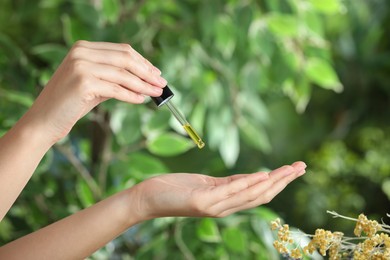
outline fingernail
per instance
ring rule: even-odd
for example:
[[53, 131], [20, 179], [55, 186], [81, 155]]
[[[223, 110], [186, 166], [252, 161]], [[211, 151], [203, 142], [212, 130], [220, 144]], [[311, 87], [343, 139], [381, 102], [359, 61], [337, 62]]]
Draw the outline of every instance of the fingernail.
[[162, 73], [157, 67], [153, 67], [153, 70], [156, 74], [161, 75]]
[[162, 88], [157, 87], [153, 87], [153, 89], [152, 89], [155, 94], [161, 95], [163, 91]]
[[265, 172], [263, 173], [261, 174], [263, 175], [261, 175], [263, 179], [268, 179], [269, 177], [269, 173]]
[[166, 86], [167, 84], [167, 82], [164, 78], [160, 77], [159, 76], [159, 81], [162, 85]]
[[137, 94], [136, 97], [140, 103], [143, 103], [145, 100], [145, 96], [141, 95], [142, 94]]
[[303, 162], [299, 161], [292, 164], [292, 166], [299, 172], [305, 169], [306, 169], [307, 165]]

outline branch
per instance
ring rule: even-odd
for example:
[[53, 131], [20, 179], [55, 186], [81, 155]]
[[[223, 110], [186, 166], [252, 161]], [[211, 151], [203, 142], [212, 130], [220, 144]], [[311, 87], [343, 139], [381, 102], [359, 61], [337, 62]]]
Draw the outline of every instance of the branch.
[[96, 199], [100, 199], [102, 195], [101, 191], [95, 180], [94, 180], [89, 171], [76, 156], [69, 145], [64, 145], [56, 144], [55, 147], [58, 151], [64, 155], [75, 169], [79, 172], [81, 176], [86, 182], [88, 186], [92, 192], [95, 198]]
[[355, 218], [348, 217], [341, 215], [338, 213], [334, 211], [331, 211], [327, 210], [326, 212], [329, 214], [333, 215], [333, 218], [337, 218], [338, 217], [343, 218], [349, 220], [355, 221], [355, 222], [359, 220]]
[[[122, 12], [120, 15], [119, 21], [122, 22], [127, 19], [134, 19], [134, 17], [142, 6], [145, 4], [146, 0], [138, 0], [140, 1], [135, 1], [135, 2], [132, 9], [131, 9], [127, 12]], [[121, 4], [123, 6], [125, 5], [125, 1], [122, 1]], [[126, 11], [125, 9], [122, 10]]]
[[185, 243], [182, 238], [182, 230], [183, 222], [182, 220], [178, 220], [175, 225], [174, 238], [177, 245], [179, 249], [183, 254], [184, 255], [184, 259], [189, 260], [194, 260], [196, 259], [189, 249]]

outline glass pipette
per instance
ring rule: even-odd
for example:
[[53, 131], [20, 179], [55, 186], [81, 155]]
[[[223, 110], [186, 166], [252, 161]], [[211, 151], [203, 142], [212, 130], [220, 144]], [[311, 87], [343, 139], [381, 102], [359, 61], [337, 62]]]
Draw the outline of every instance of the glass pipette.
[[174, 95], [172, 91], [170, 90], [168, 86], [167, 86], [165, 87], [164, 87], [162, 95], [159, 97], [152, 97], [152, 99], [156, 104], [159, 107], [165, 104], [174, 116], [183, 127], [189, 136], [194, 142], [198, 147], [199, 149], [204, 148], [205, 144], [201, 138], [185, 118], [182, 113], [179, 112], [179, 111], [170, 100]]

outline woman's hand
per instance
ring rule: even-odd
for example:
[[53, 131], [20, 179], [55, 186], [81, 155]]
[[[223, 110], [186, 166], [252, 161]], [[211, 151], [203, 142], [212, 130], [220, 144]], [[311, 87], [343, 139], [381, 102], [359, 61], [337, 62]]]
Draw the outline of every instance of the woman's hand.
[[28, 122], [34, 122], [41, 126], [40, 129], [45, 131], [46, 138], [53, 143], [65, 136], [71, 129], [76, 122], [98, 104], [108, 99], [113, 98], [135, 104], [144, 102], [144, 95], [151, 96], [159, 96], [168, 82], [160, 76], [161, 72], [138, 53], [129, 44], [119, 44], [103, 42], [95, 42], [79, 41], [72, 48], [47, 85], [43, 90], [30, 110], [27, 114]]
[[142, 221], [153, 218], [169, 216], [218, 217], [222, 217], [244, 209], [252, 208], [270, 201], [292, 181], [304, 173], [306, 166], [303, 162], [297, 162], [289, 166], [284, 166], [268, 173], [263, 172], [235, 175], [223, 178], [214, 178], [209, 176], [197, 174], [171, 174], [163, 175], [149, 179], [127, 190], [118, 193], [90, 207], [52, 224], [33, 233], [16, 240], [0, 248], [0, 259], [23, 259], [27, 254], [32, 259], [84, 259], [132, 226]]
[[197, 174], [170, 174], [158, 176], [147, 180], [137, 185], [131, 189], [131, 210], [132, 214], [138, 214], [139, 219], [144, 220], [158, 217], [171, 216], [215, 217], [223, 217], [238, 211], [255, 207], [262, 204], [268, 203], [292, 181], [305, 173], [306, 164], [302, 162], [296, 162], [290, 166], [284, 166], [270, 172], [271, 173], [259, 172], [251, 174], [240, 174], [222, 178], [218, 178]]

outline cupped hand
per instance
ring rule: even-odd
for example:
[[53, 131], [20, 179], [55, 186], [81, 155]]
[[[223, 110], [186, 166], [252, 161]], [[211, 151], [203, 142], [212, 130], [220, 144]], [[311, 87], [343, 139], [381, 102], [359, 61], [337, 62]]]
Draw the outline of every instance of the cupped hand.
[[160, 76], [161, 72], [138, 53], [129, 44], [119, 44], [103, 42], [95, 42], [79, 41], [74, 45], [41, 93], [28, 113], [28, 119], [43, 125], [48, 138], [52, 138], [54, 142], [65, 136], [71, 129], [76, 122], [98, 104], [108, 99], [113, 98], [135, 104], [144, 102], [144, 96], [159, 96], [167, 83], [165, 79]]
[[296, 162], [291, 165], [287, 165], [279, 168], [268, 173], [264, 172], [260, 172], [249, 174], [241, 174], [220, 178], [197, 174], [188, 174], [184, 173], [161, 175], [147, 180], [133, 187], [135, 192], [132, 195], [132, 212], [138, 214], [140, 219], [148, 219], [167, 216], [219, 217], [223, 217], [239, 211], [255, 207], [262, 204], [268, 203], [292, 181], [305, 173], [306, 164], [302, 162]]

